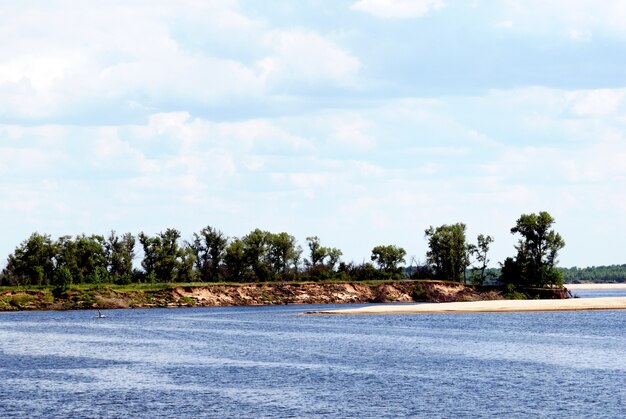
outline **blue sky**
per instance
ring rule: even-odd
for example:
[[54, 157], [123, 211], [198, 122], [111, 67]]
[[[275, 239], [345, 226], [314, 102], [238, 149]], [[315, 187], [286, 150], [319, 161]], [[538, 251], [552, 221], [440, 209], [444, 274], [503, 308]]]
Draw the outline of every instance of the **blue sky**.
[[187, 238], [208, 224], [239, 237], [256, 228], [293, 234], [303, 246], [306, 236], [319, 235], [323, 244], [343, 249], [345, 261], [368, 259], [374, 245], [397, 244], [422, 261], [427, 248], [422, 232], [430, 225], [466, 222], [470, 241], [480, 233], [493, 235], [492, 265], [514, 253], [515, 238], [508, 232], [522, 213], [549, 211], [567, 244], [560, 257], [562, 267], [626, 263], [626, 3], [619, 0], [544, 0], [508, 1], [392, 0], [88, 1], [0, 1], [0, 229], [0, 256], [2, 260], [34, 231], [53, 235], [142, 231], [152, 234], [174, 226]]

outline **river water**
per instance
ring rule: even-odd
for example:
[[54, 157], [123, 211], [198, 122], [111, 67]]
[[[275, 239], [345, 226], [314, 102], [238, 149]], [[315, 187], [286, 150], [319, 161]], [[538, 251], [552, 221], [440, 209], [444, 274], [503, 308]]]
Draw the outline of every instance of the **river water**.
[[461, 418], [497, 417], [620, 418], [626, 416], [626, 311], [408, 315], [302, 316], [303, 311], [331, 308], [327, 306], [275, 306], [263, 307], [130, 310], [105, 311], [107, 318], [97, 319], [94, 311], [0, 313], [0, 417], [98, 417], [109, 418], [204, 417], [346, 417], [365, 418], [394, 417]]

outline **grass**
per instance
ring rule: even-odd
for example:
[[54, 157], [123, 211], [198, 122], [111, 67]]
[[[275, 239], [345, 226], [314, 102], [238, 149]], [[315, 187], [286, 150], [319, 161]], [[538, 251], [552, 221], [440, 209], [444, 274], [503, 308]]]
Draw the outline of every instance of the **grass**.
[[[148, 291], [160, 291], [172, 289], [179, 287], [233, 286], [274, 285], [328, 284], [339, 283], [357, 283], [372, 286], [394, 283], [437, 283], [453, 285], [463, 284], [459, 282], [426, 279], [416, 280], [403, 278], [401, 279], [375, 279], [363, 281], [348, 281], [341, 279], [327, 279], [319, 281], [284, 281], [262, 282], [202, 282], [180, 283], [136, 283], [121, 285], [111, 283], [97, 284], [69, 284], [68, 291], [112, 290], [117, 292]], [[4, 286], [0, 287], [0, 293], [5, 292], [21, 292], [46, 291], [51, 289], [51, 286], [20, 285], [18, 286]]]
[[[338, 284], [362, 285], [371, 288], [372, 292], [365, 290], [367, 295], [372, 294], [382, 302], [394, 300], [396, 292], [389, 289], [384, 285], [390, 284], [401, 294], [410, 296], [415, 301], [438, 301], [440, 285], [449, 285], [454, 291], [481, 293], [481, 288], [468, 285], [466, 289], [459, 288], [464, 284], [452, 281], [397, 279], [374, 279], [367, 281], [348, 281], [344, 279], [327, 279], [322, 281], [287, 281], [238, 283], [226, 282], [160, 283], [136, 283], [123, 285], [109, 284], [72, 284], [55, 299], [52, 287], [28, 286], [0, 287], [0, 311], [17, 310], [74, 309], [189, 306], [202, 305], [206, 303], [202, 298], [197, 299], [194, 292], [185, 292], [194, 287], [215, 287], [213, 294], [227, 296], [227, 301], [235, 305], [260, 304], [281, 304], [293, 302], [293, 296], [298, 294], [284, 286], [298, 287], [309, 284], [304, 292], [312, 295], [313, 300], [318, 297], [325, 302], [333, 292], [343, 293], [343, 286]], [[479, 297], [458, 295], [458, 298], [474, 299]], [[319, 288], [323, 288], [319, 296], [314, 295]], [[176, 293], [175, 288], [187, 288]], [[501, 291], [489, 290], [493, 295]], [[447, 298], [449, 293], [443, 292], [443, 296]], [[238, 290], [235, 287], [244, 287]]]

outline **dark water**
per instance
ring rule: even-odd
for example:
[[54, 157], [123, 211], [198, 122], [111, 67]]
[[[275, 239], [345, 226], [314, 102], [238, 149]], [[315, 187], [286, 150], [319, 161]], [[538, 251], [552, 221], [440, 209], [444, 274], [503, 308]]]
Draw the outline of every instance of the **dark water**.
[[296, 315], [315, 306], [130, 310], [106, 311], [107, 319], [94, 319], [95, 311], [0, 313], [0, 417], [123, 417], [144, 418], [167, 417], [394, 417], [461, 418], [493, 417], [626, 418], [626, 311], [358, 316], [300, 316]]

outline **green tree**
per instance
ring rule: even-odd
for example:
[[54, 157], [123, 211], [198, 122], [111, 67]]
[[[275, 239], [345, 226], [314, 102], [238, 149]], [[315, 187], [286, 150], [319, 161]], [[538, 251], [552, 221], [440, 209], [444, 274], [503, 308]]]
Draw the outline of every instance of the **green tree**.
[[72, 278], [72, 283], [87, 283], [100, 282], [106, 280], [107, 254], [106, 254], [104, 238], [98, 235], [87, 236], [83, 234], [73, 239], [69, 236], [63, 236], [58, 239], [56, 245], [57, 249], [56, 262], [57, 268], [63, 267], [67, 268]]
[[431, 226], [425, 230], [425, 236], [428, 238], [429, 250], [426, 255], [427, 261], [434, 273], [436, 278], [446, 280], [461, 281], [469, 264], [468, 257], [468, 249], [466, 245], [466, 235], [465, 237], [466, 225], [463, 223], [458, 223], [451, 225], [443, 225], [436, 228]]
[[228, 238], [221, 231], [209, 226], [201, 230], [200, 234], [194, 233], [194, 240], [189, 245], [193, 252], [195, 257], [196, 265], [200, 280], [205, 281], [219, 281], [222, 276], [220, 271], [222, 267], [228, 242]]
[[309, 253], [309, 259], [305, 259], [305, 263], [308, 267], [312, 267], [322, 265], [333, 272], [340, 259], [343, 254], [341, 250], [337, 248], [321, 247], [320, 239], [316, 236], [306, 237]]
[[135, 252], [134, 250], [136, 242], [135, 237], [130, 233], [126, 233], [120, 237], [112, 230], [105, 243], [106, 256], [109, 276], [113, 282], [126, 284], [131, 282], [133, 273], [133, 261], [135, 257]]
[[244, 256], [249, 270], [247, 271], [253, 275], [252, 279], [258, 281], [264, 282], [270, 280], [272, 272], [268, 257], [269, 243], [271, 233], [261, 230], [257, 228], [241, 239], [243, 246]]
[[326, 248], [322, 247], [320, 243], [320, 239], [316, 236], [311, 236], [306, 238], [308, 249], [309, 247], [309, 259], [305, 259], [305, 263], [309, 266], [314, 266], [319, 264], [323, 264], [323, 262], [327, 255]]
[[29, 238], [20, 244], [8, 258], [6, 267], [3, 272], [3, 285], [49, 285], [53, 280], [53, 276], [55, 268], [55, 258], [57, 254], [57, 250], [56, 246], [52, 241], [49, 235], [42, 235], [38, 233], [33, 233]]
[[391, 276], [399, 276], [401, 269], [397, 266], [401, 263], [405, 263], [406, 252], [403, 248], [392, 245], [383, 246], [382, 244], [373, 248], [371, 258], [372, 261], [376, 262], [380, 271], [386, 275]]
[[503, 264], [502, 281], [516, 285], [541, 287], [555, 285], [563, 285], [563, 274], [556, 268], [558, 252], [565, 246], [564, 240], [552, 227], [555, 221], [548, 212], [543, 211], [536, 214], [522, 214], [511, 231], [512, 234], [522, 235], [516, 246], [517, 255], [515, 259], [510, 258]]
[[297, 266], [302, 250], [296, 243], [296, 239], [292, 236], [285, 232], [275, 234], [268, 235], [268, 256], [274, 276], [278, 277], [282, 280], [286, 280], [294, 277], [297, 272]]
[[472, 282], [476, 285], [483, 286], [486, 278], [486, 270], [489, 262], [488, 255], [490, 245], [494, 240], [491, 236], [487, 235], [479, 234], [476, 245], [468, 245], [469, 254], [475, 257], [475, 261], [479, 266], [472, 268]]
[[53, 279], [51, 285], [53, 286], [52, 291], [54, 296], [58, 298], [67, 291], [72, 282], [72, 275], [69, 269], [65, 266], [61, 266], [54, 270]]
[[193, 253], [189, 248], [179, 246], [180, 232], [175, 229], [170, 228], [154, 237], [147, 236], [143, 232], [139, 234], [139, 240], [143, 247], [144, 253], [144, 257], [142, 264], [147, 276], [150, 281], [167, 282], [190, 282], [194, 279], [191, 269], [193, 267], [194, 259]]
[[232, 282], [241, 282], [244, 278], [246, 270], [246, 260], [244, 252], [244, 245], [241, 239], [235, 238], [227, 245], [224, 260], [225, 264], [226, 278]]
[[325, 248], [325, 251], [327, 259], [326, 266], [329, 271], [334, 272], [336, 267], [339, 262], [341, 257], [343, 254], [341, 250], [333, 247], [334, 248]]
[[176, 280], [179, 282], [190, 283], [196, 281], [197, 277], [196, 272], [194, 269], [195, 261], [195, 256], [193, 250], [189, 246], [185, 244], [180, 248], [179, 253], [179, 264], [177, 268], [177, 273]]
[[340, 249], [336, 248], [325, 247], [321, 245], [320, 240], [317, 236], [312, 236], [306, 238], [309, 251], [309, 259], [305, 259], [304, 263], [306, 267], [306, 274], [311, 279], [318, 280], [332, 277], [343, 253]]

